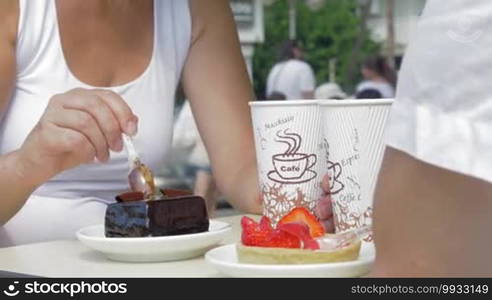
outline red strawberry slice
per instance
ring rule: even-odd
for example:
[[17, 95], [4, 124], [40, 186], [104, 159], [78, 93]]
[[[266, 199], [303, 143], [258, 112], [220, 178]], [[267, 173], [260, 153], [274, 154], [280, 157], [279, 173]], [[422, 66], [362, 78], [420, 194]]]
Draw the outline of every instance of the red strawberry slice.
[[266, 247], [285, 248], [301, 248], [302, 244], [300, 239], [296, 236], [284, 231], [278, 229], [274, 230], [269, 219], [267, 217], [263, 217], [259, 223], [248, 217], [243, 217], [241, 221], [242, 229], [242, 237], [241, 235], [242, 244], [246, 246]]
[[323, 225], [319, 222], [315, 216], [309, 212], [305, 207], [299, 207], [294, 209], [289, 213], [282, 218], [279, 222], [279, 224], [296, 223], [305, 223], [309, 228], [310, 234], [312, 238], [322, 237], [325, 233]]
[[260, 229], [260, 225], [252, 219], [244, 216], [241, 220], [242, 230], [243, 228], [241, 238], [243, 244], [247, 246], [258, 246], [264, 243], [269, 232], [263, 231]]
[[241, 220], [241, 225], [243, 230], [251, 228], [256, 226], [257, 224], [254, 220], [248, 217], [244, 216]]
[[263, 216], [260, 221], [260, 225], [259, 225], [261, 230], [266, 231], [272, 231], [273, 229], [271, 222], [271, 221], [268, 217], [264, 216]]
[[310, 233], [309, 228], [306, 224], [302, 223], [288, 223], [284, 224], [280, 224], [278, 228], [280, 230], [295, 236], [300, 240], [301, 240], [303, 245], [302, 249], [308, 249], [315, 250], [320, 249], [318, 242], [311, 237]]
[[267, 237], [265, 241], [260, 247], [285, 248], [293, 248], [298, 249], [302, 247], [301, 240], [297, 237], [287, 232], [277, 229], [271, 232]]

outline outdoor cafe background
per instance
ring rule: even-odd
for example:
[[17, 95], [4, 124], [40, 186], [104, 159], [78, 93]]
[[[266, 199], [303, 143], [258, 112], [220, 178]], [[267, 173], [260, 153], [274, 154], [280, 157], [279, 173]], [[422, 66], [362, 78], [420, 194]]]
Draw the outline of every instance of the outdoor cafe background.
[[[353, 93], [356, 86], [362, 79], [360, 71], [361, 63], [365, 58], [378, 55], [384, 57], [389, 65], [398, 70], [410, 38], [415, 31], [418, 19], [427, 0], [244, 0], [229, 0], [236, 21], [243, 54], [253, 83], [257, 99], [265, 99], [266, 79], [270, 70], [277, 60], [279, 46], [283, 41], [290, 39], [299, 41], [303, 48], [305, 61], [310, 64], [315, 74], [317, 86], [330, 82], [337, 83], [349, 96]], [[158, 172], [158, 184], [182, 188], [195, 189], [195, 179], [199, 187], [208, 199], [216, 203], [218, 216], [236, 214], [215, 189], [211, 174], [205, 175], [205, 179], [197, 176], [190, 154], [205, 151], [195, 127], [191, 125], [181, 126], [193, 122], [191, 112], [181, 112], [185, 98], [182, 93], [178, 91], [176, 102], [176, 129], [172, 164], [164, 166]], [[198, 169], [207, 170], [204, 162]], [[200, 155], [206, 157], [206, 152]]]

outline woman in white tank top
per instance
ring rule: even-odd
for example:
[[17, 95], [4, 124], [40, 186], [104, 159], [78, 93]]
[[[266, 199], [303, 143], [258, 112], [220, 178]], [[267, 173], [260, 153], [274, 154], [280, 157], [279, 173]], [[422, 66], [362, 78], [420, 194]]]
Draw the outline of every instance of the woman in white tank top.
[[252, 98], [250, 84], [241, 54], [233, 19], [227, 0], [201, 1], [197, 0], [123, 1], [82, 0], [70, 1], [43, 0], [39, 1], [8, 0], [0, 2], [0, 109], [2, 116], [0, 127], [0, 225], [0, 247], [32, 242], [73, 237], [75, 231], [83, 226], [102, 222], [106, 205], [112, 201], [115, 195], [127, 189], [126, 175], [128, 171], [126, 156], [122, 150], [121, 133], [134, 135], [136, 146], [146, 164], [155, 169], [164, 164], [171, 143], [174, 97], [177, 85], [182, 80], [210, 156], [215, 175], [222, 190], [238, 208], [254, 212], [259, 210], [253, 141], [247, 102]]

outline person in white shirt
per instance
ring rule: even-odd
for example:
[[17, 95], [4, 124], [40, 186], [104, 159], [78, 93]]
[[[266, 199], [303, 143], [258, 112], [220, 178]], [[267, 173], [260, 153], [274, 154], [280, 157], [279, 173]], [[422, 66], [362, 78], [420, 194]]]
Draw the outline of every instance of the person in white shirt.
[[[492, 261], [490, 257], [492, 246], [492, 151], [492, 91], [489, 80], [492, 76], [491, 36], [488, 29], [492, 26], [492, 4], [490, 0], [477, 0], [473, 1], [451, 0], [446, 1], [430, 0], [426, 4], [416, 35], [412, 39], [404, 59], [398, 86], [398, 92], [386, 130], [386, 141], [387, 147], [375, 194], [374, 213], [374, 232], [377, 256], [371, 276], [398, 277], [404, 276], [445, 277], [492, 277]], [[323, 217], [328, 220], [330, 213], [329, 209], [324, 209]]]
[[280, 55], [280, 60], [271, 70], [268, 76], [267, 83], [267, 99], [274, 93], [286, 95], [285, 96], [287, 100], [312, 99], [314, 98], [314, 92], [316, 85], [314, 73], [310, 65], [306, 62], [302, 60], [303, 56], [303, 52], [297, 41], [289, 40], [283, 43]]
[[342, 100], [347, 98], [347, 95], [341, 88], [337, 83], [332, 82], [328, 82], [319, 86], [315, 91], [315, 99], [322, 100], [327, 99], [338, 100]]
[[380, 93], [382, 98], [394, 98], [395, 94], [396, 74], [394, 70], [387, 64], [384, 58], [380, 57], [370, 57], [364, 61], [361, 70], [364, 80], [356, 88], [356, 98], [362, 98], [357, 96], [358, 95], [368, 90], [375, 90]]

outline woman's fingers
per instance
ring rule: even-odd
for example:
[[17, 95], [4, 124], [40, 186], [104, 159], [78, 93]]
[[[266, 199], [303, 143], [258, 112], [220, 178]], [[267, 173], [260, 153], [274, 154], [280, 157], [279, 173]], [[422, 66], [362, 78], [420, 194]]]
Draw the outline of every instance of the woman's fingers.
[[64, 109], [70, 109], [82, 111], [91, 115], [96, 122], [101, 131], [105, 137], [108, 147], [114, 151], [121, 151], [123, 148], [121, 133], [124, 132], [130, 135], [135, 135], [137, 131], [138, 119], [133, 113], [127, 103], [117, 94], [108, 90], [90, 90], [78, 88], [71, 91], [65, 94], [57, 95], [53, 99], [55, 107], [60, 107]]
[[[91, 144], [95, 150], [95, 157], [102, 162], [106, 162], [109, 158], [109, 148], [106, 139], [97, 122], [92, 116], [92, 115], [82, 110], [68, 109], [56, 109], [50, 112], [52, 114], [57, 114], [56, 118], [52, 116], [51, 120], [56, 126], [78, 132], [85, 136], [87, 141]], [[76, 143], [71, 139], [75, 139], [74, 137], [70, 137], [68, 143], [72, 144]], [[81, 143], [84, 141], [77, 141], [76, 146], [81, 146], [77, 143]], [[73, 150], [78, 151], [75, 147]]]
[[119, 151], [123, 150], [122, 132], [132, 135], [136, 134], [138, 119], [133, 114], [130, 108], [121, 97], [112, 92], [98, 90], [74, 89], [62, 94], [54, 95], [51, 99], [42, 117], [26, 139], [19, 151], [27, 163], [32, 166], [36, 177], [40, 178], [39, 182], [45, 181], [61, 172], [84, 163], [93, 162], [95, 157], [102, 162], [109, 160], [109, 150]]
[[334, 227], [332, 208], [331, 202], [331, 198], [328, 196], [324, 197], [322, 197], [319, 201], [316, 208], [316, 213], [324, 227], [326, 232], [331, 233], [333, 233], [335, 228]]
[[324, 228], [325, 228], [325, 232], [329, 233], [333, 233], [335, 232], [335, 228], [333, 218], [332, 218], [322, 221], [321, 222]]
[[120, 127], [119, 122], [109, 106], [105, 101], [96, 95], [90, 94], [88, 95], [80, 95], [64, 101], [62, 105], [64, 109], [69, 109], [82, 111], [88, 113], [93, 117], [100, 129], [102, 131], [109, 146], [113, 151], [120, 151], [123, 149], [123, 145], [121, 135], [122, 131]]
[[133, 113], [131, 109], [121, 96], [111, 91], [107, 90], [91, 90], [91, 93], [101, 98], [110, 107], [112, 112], [114, 113], [122, 131], [131, 136], [136, 135], [138, 128], [138, 118]]
[[325, 174], [322, 180], [321, 186], [324, 192], [326, 193], [330, 193], [330, 178], [329, 174]]
[[85, 135], [78, 131], [67, 128], [60, 128], [63, 133], [64, 148], [72, 153], [73, 156], [78, 159], [71, 161], [76, 161], [80, 162], [89, 163], [93, 162], [96, 156], [97, 152], [93, 145], [87, 138]]
[[323, 196], [318, 202], [316, 208], [316, 214], [321, 220], [325, 220], [330, 218], [333, 216], [332, 209], [331, 197], [328, 195], [327, 196]]
[[334, 231], [334, 227], [333, 216], [331, 199], [330, 195], [326, 195], [321, 198], [318, 202], [315, 211], [316, 214], [325, 228], [325, 231], [329, 233], [333, 233]]

